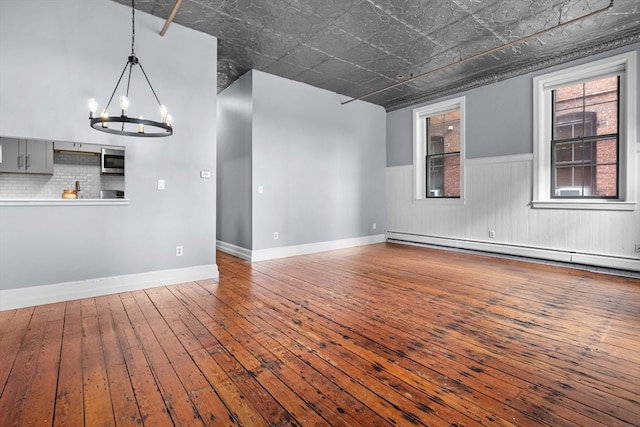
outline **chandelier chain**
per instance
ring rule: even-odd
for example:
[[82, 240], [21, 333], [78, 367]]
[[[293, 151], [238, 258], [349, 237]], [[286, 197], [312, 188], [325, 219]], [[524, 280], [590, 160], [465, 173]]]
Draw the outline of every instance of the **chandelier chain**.
[[135, 46], [135, 0], [132, 0], [132, 35], [131, 52], [134, 57], [135, 55], [135, 50], [134, 52]]

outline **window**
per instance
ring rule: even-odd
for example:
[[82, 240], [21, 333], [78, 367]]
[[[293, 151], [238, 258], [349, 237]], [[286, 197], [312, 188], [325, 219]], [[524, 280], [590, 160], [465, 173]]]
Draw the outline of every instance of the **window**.
[[432, 200], [436, 199], [463, 200], [464, 152], [464, 97], [420, 108], [414, 110], [414, 164], [415, 198], [419, 199]]
[[555, 208], [631, 210], [635, 209], [635, 134], [636, 88], [635, 52], [618, 56], [534, 78], [534, 207]]
[[566, 86], [552, 90], [553, 116], [553, 138], [551, 142], [552, 162], [552, 197], [582, 197], [618, 198], [618, 148], [619, 76], [612, 76]]

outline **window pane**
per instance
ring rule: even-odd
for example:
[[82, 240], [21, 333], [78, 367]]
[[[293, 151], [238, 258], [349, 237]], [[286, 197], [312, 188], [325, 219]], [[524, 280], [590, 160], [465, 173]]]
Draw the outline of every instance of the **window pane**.
[[442, 197], [444, 188], [443, 156], [435, 156], [427, 158], [427, 184], [428, 192], [427, 197]]
[[431, 117], [427, 119], [429, 132], [428, 138], [429, 144], [427, 148], [429, 155], [440, 154], [444, 152], [444, 132], [443, 128], [444, 120], [444, 115], [437, 115]]
[[617, 163], [618, 156], [616, 138], [598, 141], [582, 141], [567, 143], [555, 143], [554, 154], [555, 163], [554, 172], [555, 183], [554, 194], [560, 197], [587, 197], [591, 196], [600, 197], [617, 197], [618, 170]]
[[598, 141], [596, 147], [595, 153], [596, 161], [594, 185], [595, 191], [594, 196], [607, 197], [613, 197], [617, 196], [617, 183], [618, 177], [617, 160], [618, 156], [617, 149], [617, 139], [607, 139], [609, 140]]
[[458, 119], [447, 121], [445, 121], [444, 126], [445, 131], [444, 132], [445, 139], [444, 140], [444, 152], [449, 153], [460, 152], [460, 122], [459, 117]]
[[618, 76], [614, 76], [569, 86], [554, 90], [554, 140], [582, 137], [586, 136], [614, 134], [618, 132]]
[[573, 174], [574, 171], [572, 167], [558, 167], [556, 174], [556, 188], [572, 187], [574, 185]]
[[456, 109], [427, 117], [426, 122], [427, 126], [426, 157], [426, 197], [430, 198], [447, 197], [460, 197], [461, 191], [460, 184], [461, 165], [460, 165], [461, 131], [460, 110]]
[[609, 140], [598, 141], [597, 143], [596, 158], [597, 164], [616, 164], [617, 160], [617, 143], [616, 139], [607, 139]]
[[449, 155], [444, 158], [444, 197], [460, 197], [460, 155]]
[[574, 85], [568, 86], [556, 89], [554, 92], [556, 105], [555, 106], [556, 113], [563, 114], [567, 110], [575, 108], [582, 108], [584, 95], [584, 85], [582, 83]]
[[596, 166], [596, 194], [593, 195], [603, 197], [613, 197], [617, 196], [617, 168], [615, 164], [607, 165]]
[[574, 147], [575, 143], [555, 143], [555, 161], [557, 165], [559, 165], [574, 162]]

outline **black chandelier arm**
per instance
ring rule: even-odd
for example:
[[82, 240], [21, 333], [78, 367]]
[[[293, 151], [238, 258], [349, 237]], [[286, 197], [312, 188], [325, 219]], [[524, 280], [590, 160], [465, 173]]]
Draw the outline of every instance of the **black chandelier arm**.
[[104, 110], [108, 110], [108, 109], [117, 90], [124, 74], [128, 66], [130, 66], [130, 60], [128, 59], [127, 63], [126, 63], [114, 89]]
[[[124, 116], [110, 116], [108, 117], [90, 117], [90, 125], [93, 129], [108, 133], [127, 136], [148, 137], [163, 137], [173, 135], [173, 127], [167, 124], [146, 119], [141, 119]], [[124, 128], [125, 123], [130, 123], [145, 126], [145, 130], [152, 129], [159, 129], [155, 132], [125, 131]], [[102, 125], [106, 123], [122, 123], [122, 129], [114, 129]]]
[[158, 105], [162, 105], [153, 87], [150, 82], [149, 78], [147, 76], [145, 71], [140, 62], [138, 62], [138, 66], [139, 65], [142, 72], [155, 98], [158, 103]]

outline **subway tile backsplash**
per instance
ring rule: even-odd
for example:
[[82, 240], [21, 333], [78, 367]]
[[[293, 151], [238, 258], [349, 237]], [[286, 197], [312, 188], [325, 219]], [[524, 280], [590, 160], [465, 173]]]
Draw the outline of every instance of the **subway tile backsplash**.
[[100, 190], [125, 190], [124, 177], [120, 176], [100, 175], [100, 155], [91, 155], [62, 152], [54, 152], [54, 175], [15, 174], [7, 173], [0, 174], [0, 199], [52, 199], [61, 198], [64, 189], [75, 190], [75, 182], [79, 180], [80, 188], [79, 198], [99, 198]]

